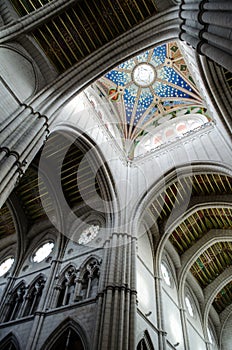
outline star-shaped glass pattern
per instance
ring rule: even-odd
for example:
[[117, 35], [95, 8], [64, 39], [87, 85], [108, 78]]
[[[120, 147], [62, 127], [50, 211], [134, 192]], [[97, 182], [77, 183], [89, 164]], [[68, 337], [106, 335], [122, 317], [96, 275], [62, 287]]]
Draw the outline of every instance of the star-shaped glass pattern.
[[177, 42], [170, 42], [149, 50], [139, 55], [124, 62], [110, 71], [97, 81], [98, 90], [107, 98], [110, 103], [114, 104], [114, 110], [116, 111], [117, 125], [124, 140], [130, 140], [134, 147], [141, 141], [141, 137], [145, 135], [156, 127], [165, 122], [165, 117], [169, 121], [179, 115], [181, 110], [186, 114], [191, 114], [192, 110], [205, 115], [205, 109], [201, 98]]

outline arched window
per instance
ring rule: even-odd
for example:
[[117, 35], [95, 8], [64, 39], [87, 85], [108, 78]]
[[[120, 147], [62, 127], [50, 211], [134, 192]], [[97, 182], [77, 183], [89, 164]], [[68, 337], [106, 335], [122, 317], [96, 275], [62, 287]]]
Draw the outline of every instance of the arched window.
[[50, 334], [45, 343], [40, 350], [57, 350], [61, 349], [70, 350], [85, 350], [88, 348], [86, 335], [83, 330], [81, 326], [72, 319], [68, 318], [61, 323], [55, 330], [52, 334]]
[[23, 316], [32, 315], [34, 314], [38, 307], [39, 303], [41, 297], [45, 282], [45, 278], [42, 276], [40, 276], [32, 285], [29, 289], [27, 294], [26, 296], [26, 300], [25, 307], [23, 312]]
[[26, 289], [25, 283], [23, 281], [13, 292], [9, 294], [9, 300], [7, 304], [7, 308], [6, 313], [5, 322], [16, 319], [19, 317], [20, 317], [21, 311], [22, 306]]
[[0, 350], [18, 350], [20, 349], [17, 338], [15, 336], [13, 333], [10, 333], [1, 341], [0, 346]]
[[137, 346], [137, 350], [148, 350], [148, 348], [147, 347], [144, 339], [142, 339]]
[[80, 283], [79, 293], [78, 298], [80, 299], [84, 299], [96, 296], [98, 288], [99, 274], [100, 273], [98, 260], [94, 258], [91, 258], [85, 265], [82, 270], [80, 276], [84, 276], [83, 277], [79, 279]]
[[96, 296], [98, 288], [99, 274], [99, 261], [95, 258], [90, 258], [84, 265], [80, 270], [76, 270], [76, 267], [70, 266], [65, 270], [56, 286], [56, 288], [53, 305], [56, 307], [58, 307], [70, 304], [70, 303], [79, 301]]
[[144, 335], [143, 337], [139, 342], [137, 346], [136, 350], [154, 350], [153, 344], [151, 340], [150, 336], [147, 330], [144, 331]]
[[51, 350], [56, 350], [60, 349], [71, 350], [84, 350], [84, 347], [82, 342], [79, 336], [73, 329], [69, 328], [67, 329], [66, 329], [56, 341], [53, 345], [53, 346], [48, 349]]
[[58, 295], [56, 307], [67, 305], [72, 302], [74, 301], [74, 296], [76, 280], [76, 271], [75, 267], [71, 266], [69, 266], [66, 270], [62, 276], [60, 285], [59, 283], [57, 287], [57, 288], [59, 292], [59, 295]]

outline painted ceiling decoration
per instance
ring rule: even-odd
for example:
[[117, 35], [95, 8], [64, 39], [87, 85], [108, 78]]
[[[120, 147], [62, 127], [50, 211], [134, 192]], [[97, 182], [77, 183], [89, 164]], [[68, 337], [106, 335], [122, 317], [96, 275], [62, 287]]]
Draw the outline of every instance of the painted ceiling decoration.
[[[97, 82], [99, 93], [104, 95], [110, 103], [114, 103], [115, 114], [118, 118], [117, 122], [121, 132], [122, 137], [126, 140], [132, 140], [135, 147], [149, 132], [153, 134], [153, 143], [150, 148], [155, 147], [167, 142], [169, 139], [173, 139], [185, 134], [190, 130], [198, 128], [211, 120], [207, 113], [206, 109], [193, 80], [177, 42], [171, 42], [158, 46], [132, 58], [116, 67], [102, 77]], [[166, 133], [162, 135], [160, 131], [155, 135], [153, 130], [162, 129], [169, 123]], [[176, 118], [176, 123], [169, 122]], [[182, 116], [187, 116], [185, 121]]]
[[[135, 26], [139, 23], [157, 13], [157, 8], [154, 0], [117, 0], [113, 1], [109, 0], [92, 0], [91, 2], [87, 0], [80, 0], [66, 10], [35, 29], [32, 33], [34, 37], [58, 72], [63, 72], [82, 59], [112, 40]], [[52, 0], [11, 0], [11, 1], [19, 16], [24, 16], [49, 3]]]

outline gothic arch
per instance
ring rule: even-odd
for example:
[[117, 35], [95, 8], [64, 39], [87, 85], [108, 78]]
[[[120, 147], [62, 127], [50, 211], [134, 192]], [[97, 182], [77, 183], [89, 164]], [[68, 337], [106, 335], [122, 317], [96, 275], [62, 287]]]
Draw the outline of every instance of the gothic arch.
[[231, 283], [232, 267], [232, 265], [226, 269], [209, 285], [205, 288], [205, 300], [203, 313], [204, 319], [204, 325], [207, 326], [210, 309], [212, 305], [213, 301], [219, 292], [229, 283]]
[[20, 350], [20, 346], [17, 337], [13, 334], [15, 333], [11, 332], [2, 340], [1, 339], [0, 346], [0, 350]]
[[[70, 149], [76, 150], [78, 157], [78, 161], [72, 158], [73, 171], [72, 176], [74, 176], [75, 166], [78, 167], [78, 171], [82, 171], [81, 176], [89, 174], [88, 190], [85, 190], [85, 186], [80, 182], [77, 187], [76, 194], [76, 201], [71, 198], [71, 193], [68, 188], [60, 173], [55, 174], [55, 181], [53, 181], [53, 193], [55, 193], [57, 201], [62, 212], [60, 220], [64, 230], [62, 232], [66, 237], [71, 238], [69, 233], [83, 224], [82, 217], [91, 210], [96, 210], [105, 216], [105, 222], [110, 221], [114, 218], [109, 214], [118, 209], [117, 193], [114, 184], [114, 180], [109, 167], [106, 163], [105, 158], [100, 148], [95, 142], [91, 135], [67, 122], [62, 122], [58, 126], [54, 126], [51, 135], [51, 144], [49, 137], [42, 151], [39, 166], [39, 171], [49, 173], [52, 178], [54, 177], [54, 169], [64, 165]], [[54, 138], [64, 143], [63, 149], [59, 149], [59, 164], [49, 162], [46, 158], [46, 152], [50, 152], [49, 148], [54, 149], [57, 145], [54, 146]], [[75, 177], [76, 181], [78, 173], [76, 169]], [[83, 163], [87, 165], [87, 169], [85, 170]], [[75, 179], [71, 178], [72, 182]], [[49, 217], [52, 222], [52, 217]]]
[[80, 268], [79, 280], [81, 284], [81, 287], [79, 293], [81, 297], [85, 299], [86, 298], [93, 297], [97, 295], [99, 282], [100, 268], [101, 260], [97, 257], [93, 255], [92, 255], [86, 259], [82, 264]]
[[84, 273], [84, 271], [87, 265], [92, 261], [96, 261], [97, 266], [95, 267], [100, 266], [101, 262], [101, 258], [98, 256], [94, 254], [92, 254], [84, 260], [80, 266], [79, 269], [81, 272], [80, 277], [82, 277]]
[[24, 280], [20, 282], [8, 293], [8, 299], [6, 304], [5, 305], [3, 313], [4, 321], [5, 322], [15, 319], [18, 317], [21, 317], [22, 307], [23, 303], [23, 299], [26, 292], [26, 285], [24, 281]]
[[33, 281], [29, 285], [27, 293], [26, 298], [27, 301], [25, 305], [24, 310], [22, 310], [23, 314], [22, 316], [33, 315], [37, 309], [41, 298], [44, 286], [46, 280], [45, 276], [41, 273], [39, 275], [35, 277]]
[[[178, 280], [180, 291], [181, 293], [181, 288], [183, 288], [189, 270], [196, 259], [205, 251], [210, 247], [216, 243], [219, 242], [228, 242], [232, 241], [232, 239], [231, 234], [232, 230], [227, 230], [230, 232], [223, 232], [223, 230], [218, 230], [214, 229], [205, 234], [202, 238], [184, 253], [181, 260], [182, 261], [180, 270], [178, 271], [179, 277], [179, 282]], [[182, 293], [183, 295], [183, 291], [182, 289]]]
[[136, 350], [155, 350], [155, 349], [152, 342], [148, 331], [146, 329], [141, 337], [140, 335], [140, 339], [136, 348]]
[[[63, 335], [67, 338], [68, 338], [71, 331], [75, 336], [76, 338], [79, 343], [80, 349], [79, 347], [75, 349], [74, 347], [70, 348], [67, 348], [67, 350], [89, 350], [89, 347], [87, 339], [88, 339], [86, 333], [82, 327], [74, 320], [69, 317], [61, 323], [49, 336], [42, 347], [41, 350], [55, 350], [57, 341], [61, 340]], [[68, 341], [68, 339], [65, 340]]]
[[183, 178], [189, 176], [193, 176], [196, 174], [218, 174], [232, 177], [232, 173], [231, 169], [226, 167], [219, 163], [215, 162], [215, 163], [205, 161], [201, 163], [195, 162], [178, 167], [174, 167], [167, 171], [146, 190], [140, 197], [138, 201], [134, 206], [132, 215], [133, 221], [133, 231], [137, 232], [138, 223], [139, 223], [141, 219], [141, 215], [145, 217], [147, 207], [150, 205], [153, 199], [158, 197], [158, 196], [163, 190], [164, 186], [168, 188], [170, 186], [176, 181], [180, 178]]
[[59, 278], [57, 283], [55, 287], [55, 292], [53, 293], [57, 294], [54, 301], [55, 307], [59, 307], [65, 305], [67, 305], [72, 302], [75, 301], [75, 295], [74, 297], [77, 271], [75, 264], [71, 263], [69, 263], [69, 264], [65, 266], [59, 275]]

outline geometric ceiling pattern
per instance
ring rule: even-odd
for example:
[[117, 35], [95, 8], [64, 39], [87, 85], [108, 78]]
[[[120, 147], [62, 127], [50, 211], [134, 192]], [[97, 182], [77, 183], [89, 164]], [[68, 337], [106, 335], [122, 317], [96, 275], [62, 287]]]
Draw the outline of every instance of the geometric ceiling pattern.
[[147, 134], [148, 131], [164, 124], [168, 121], [180, 116], [199, 113], [205, 115], [206, 111], [204, 107], [203, 103], [177, 42], [169, 42], [144, 52], [132, 58], [116, 67], [106, 74], [96, 82], [98, 88], [105, 97], [114, 105], [118, 119], [118, 124], [123, 138], [133, 140], [138, 142], [142, 135]]
[[[154, 0], [139, 0], [133, 1], [117, 0], [113, 1], [109, 0], [100, 1], [96, 0], [80, 0], [64, 10], [58, 15], [55, 16], [33, 30], [32, 34], [52, 64], [59, 73], [63, 72], [90, 54], [117, 37], [146, 19], [157, 13], [157, 8]], [[24, 16], [53, 1], [45, 0], [10, 0], [19, 16]]]

